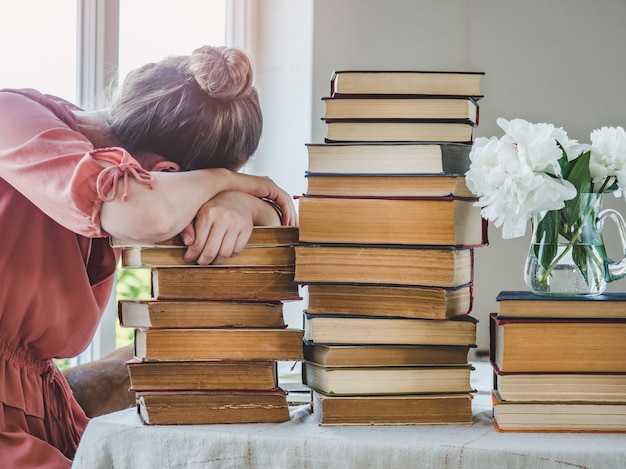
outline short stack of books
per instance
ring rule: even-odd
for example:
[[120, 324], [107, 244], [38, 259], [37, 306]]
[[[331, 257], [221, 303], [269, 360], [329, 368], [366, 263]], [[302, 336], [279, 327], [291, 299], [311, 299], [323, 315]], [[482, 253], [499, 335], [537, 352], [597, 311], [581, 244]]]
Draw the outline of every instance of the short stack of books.
[[298, 287], [294, 282], [294, 244], [298, 238], [298, 227], [254, 227], [251, 238], [242, 252], [218, 265], [202, 266], [186, 263], [183, 257], [186, 247], [178, 237], [159, 244], [147, 245], [112, 239], [112, 245], [122, 248], [122, 266], [128, 268], [151, 268], [152, 295], [150, 300], [124, 300], [119, 302], [118, 309], [121, 326], [135, 328], [135, 358], [127, 363], [132, 389], [136, 391], [138, 411], [146, 424], [255, 423], [280, 422], [290, 419], [285, 391], [278, 386], [277, 361], [302, 360], [302, 329], [287, 329], [283, 316], [283, 302], [300, 299]]
[[476, 199], [465, 185], [464, 173], [468, 170], [473, 128], [478, 122], [479, 83], [482, 73], [343, 71], [333, 73], [330, 96], [325, 98], [327, 134], [324, 144], [308, 144], [307, 192], [299, 200], [300, 234], [296, 250], [295, 281], [308, 287], [309, 306], [304, 313], [304, 346], [303, 382], [312, 389], [312, 409], [321, 425], [472, 423], [469, 349], [476, 341], [476, 320], [470, 316], [473, 296], [473, 249], [487, 244], [486, 224], [474, 203]]
[[626, 432], [626, 293], [610, 292], [595, 296], [540, 296], [528, 291], [503, 291], [497, 296], [498, 312], [491, 315], [491, 359], [494, 370], [493, 418], [496, 428], [501, 431], [604, 432]]

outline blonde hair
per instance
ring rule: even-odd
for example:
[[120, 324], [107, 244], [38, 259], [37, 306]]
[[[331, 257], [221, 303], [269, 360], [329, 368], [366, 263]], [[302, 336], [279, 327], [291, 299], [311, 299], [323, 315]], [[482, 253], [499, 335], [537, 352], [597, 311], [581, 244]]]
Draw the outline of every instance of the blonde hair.
[[197, 49], [189, 56], [169, 57], [157, 63], [148, 64], [135, 70], [128, 75], [118, 97], [111, 106], [109, 122], [111, 135], [131, 153], [145, 151], [156, 153], [179, 164], [182, 170], [222, 167], [230, 169], [239, 169], [257, 149], [262, 129], [262, 114], [256, 89], [252, 86], [253, 76], [251, 63], [245, 53], [236, 48], [204, 46]]

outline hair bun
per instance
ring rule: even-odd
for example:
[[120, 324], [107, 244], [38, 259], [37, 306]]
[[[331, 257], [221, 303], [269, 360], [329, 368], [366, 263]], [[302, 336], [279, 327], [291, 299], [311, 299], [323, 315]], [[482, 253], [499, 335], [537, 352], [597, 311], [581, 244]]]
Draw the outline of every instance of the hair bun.
[[189, 70], [201, 88], [211, 97], [227, 100], [237, 98], [246, 94], [251, 90], [253, 74], [250, 60], [244, 52], [235, 48], [223, 46], [219, 47], [209, 46], [203, 46], [193, 51], [189, 59]]

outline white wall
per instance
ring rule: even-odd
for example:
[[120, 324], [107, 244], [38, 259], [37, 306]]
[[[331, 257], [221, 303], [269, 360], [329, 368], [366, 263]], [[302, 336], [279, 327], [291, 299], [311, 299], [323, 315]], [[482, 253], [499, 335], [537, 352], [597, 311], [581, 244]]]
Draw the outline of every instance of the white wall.
[[[501, 135], [495, 123], [497, 117], [513, 118], [519, 117], [536, 122], [548, 122], [564, 127], [572, 138], [587, 142], [590, 131], [603, 125], [626, 125], [626, 3], [622, 0], [523, 0], [318, 0], [303, 2], [284, 0], [259, 0], [258, 54], [267, 130], [257, 165], [296, 194], [304, 191], [305, 142], [323, 142], [325, 131], [321, 98], [329, 93], [329, 77], [334, 69], [396, 69], [484, 71], [480, 124], [475, 136]], [[474, 316], [479, 318], [479, 347], [488, 348], [487, 314], [497, 309], [495, 297], [500, 290], [525, 289], [523, 270], [529, 238], [502, 241], [499, 230], [490, 227], [490, 246], [476, 250]], [[607, 205], [626, 211], [623, 202], [608, 200]], [[625, 280], [611, 285], [610, 290], [625, 289]], [[617, 258], [622, 254], [612, 249], [609, 240], [609, 254]], [[311, 40], [306, 39], [307, 27], [311, 27]], [[312, 24], [305, 16], [312, 13]]]

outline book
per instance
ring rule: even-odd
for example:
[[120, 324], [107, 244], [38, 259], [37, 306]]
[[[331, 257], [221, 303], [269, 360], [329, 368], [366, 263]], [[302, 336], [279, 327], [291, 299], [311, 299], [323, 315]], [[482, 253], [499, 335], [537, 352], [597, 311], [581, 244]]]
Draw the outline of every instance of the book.
[[523, 402], [536, 401], [558, 401], [562, 402], [581, 401], [626, 402], [626, 373], [572, 373], [568, 372], [550, 373], [507, 373], [500, 371], [494, 364], [494, 386], [503, 400]]
[[290, 416], [285, 394], [279, 387], [273, 390], [257, 391], [221, 391], [137, 392], [138, 412], [144, 423], [149, 425], [204, 424], [251, 423], [277, 423], [289, 420]]
[[484, 72], [454, 71], [383, 70], [337, 70], [332, 73], [330, 86], [331, 96], [343, 94], [407, 94], [453, 96], [472, 96], [481, 97], [480, 86]]
[[471, 149], [471, 144], [444, 143], [436, 144], [397, 142], [376, 143], [378, 142], [348, 143], [312, 143], [306, 144], [308, 159], [308, 171], [315, 173], [374, 174], [378, 175], [387, 174], [465, 174], [469, 168], [469, 153]]
[[326, 119], [326, 133], [325, 142], [386, 142], [395, 141], [418, 142], [442, 142], [471, 143], [473, 139], [473, 133], [474, 127], [472, 121], [462, 122], [452, 122], [442, 121], [438, 122], [375, 120], [334, 120]]
[[324, 344], [374, 344], [378, 345], [387, 344], [426, 345], [474, 345], [476, 340], [476, 319], [470, 316], [461, 316], [447, 320], [439, 320], [395, 318], [319, 315], [312, 315], [304, 312], [304, 341]]
[[430, 319], [445, 319], [463, 314], [467, 314], [472, 310], [473, 296], [473, 286], [467, 285], [455, 288], [420, 287], [412, 286], [337, 284], [312, 283], [308, 285], [308, 313], [313, 314], [345, 314], [371, 316], [407, 317]]
[[302, 365], [302, 373], [303, 383], [313, 389], [328, 395], [374, 395], [407, 394], [460, 393], [468, 393], [473, 391], [470, 385], [470, 373], [473, 367], [469, 365], [459, 366], [386, 366], [374, 367], [356, 366], [330, 367], [304, 361]]
[[154, 299], [236, 300], [277, 301], [300, 300], [298, 286], [294, 282], [294, 266], [251, 266], [247, 267], [239, 266], [221, 266], [216, 268], [198, 267], [160, 267], [152, 268], [152, 291]]
[[[290, 226], [254, 226], [246, 247], [257, 246], [289, 246], [298, 241], [298, 227]], [[180, 236], [175, 236], [160, 242], [152, 243], [147, 243], [116, 237], [110, 237], [110, 245], [115, 248], [140, 247], [158, 247], [156, 246], [169, 247], [173, 246], [186, 247]]]
[[294, 265], [295, 259], [293, 248], [289, 246], [247, 246], [239, 253], [229, 258], [221, 258], [218, 263], [205, 266], [200, 266], [195, 263], [186, 262], [183, 257], [186, 251], [186, 246], [157, 246], [153, 247], [141, 246], [122, 248], [121, 259], [121, 266], [127, 268], [145, 268], [169, 266], [176, 267], [190, 267], [205, 268], [225, 266], [259, 266]]
[[556, 318], [619, 318], [626, 319], [626, 292], [605, 292], [601, 294], [592, 296], [550, 296], [538, 295], [530, 291], [501, 291], [496, 298], [498, 305], [498, 317]]
[[380, 396], [329, 396], [313, 390], [312, 395], [312, 413], [320, 425], [396, 425], [429, 424], [472, 424], [471, 394], [452, 394]]
[[429, 96], [383, 95], [337, 95], [322, 98], [325, 106], [324, 119], [406, 119], [445, 120], [465, 122], [469, 121], [475, 125], [479, 123], [479, 107], [476, 100], [470, 97], [455, 97], [445, 98]]
[[135, 329], [134, 345], [135, 349], [135, 357], [145, 361], [210, 360], [299, 360], [303, 357], [302, 343], [304, 333], [299, 329], [287, 329], [217, 328], [215, 329]]
[[601, 372], [609, 373], [618, 372], [626, 372], [626, 348], [623, 341], [626, 336], [626, 321], [618, 319], [611, 320], [605, 319], [562, 319], [558, 320], [544, 319], [502, 319], [493, 312], [490, 316], [491, 360], [502, 372], [568, 372], [572, 373]]
[[119, 300], [118, 305], [118, 314], [120, 325], [124, 327], [147, 328], [195, 328], [228, 327], [279, 328], [285, 328], [286, 324], [284, 320], [282, 302], [208, 301], [146, 300]]
[[616, 432], [626, 432], [626, 402], [550, 402], [546, 401], [526, 402], [503, 401], [497, 391], [493, 391], [493, 416], [495, 428], [499, 431], [562, 432], [601, 432], [605, 433]]
[[464, 365], [468, 363], [469, 345], [374, 345], [365, 344], [343, 345], [330, 345], [311, 342], [305, 342], [303, 351], [304, 360], [326, 366], [395, 366], [456, 365]]
[[274, 388], [278, 386], [276, 361], [258, 361], [254, 360], [238, 361], [223, 360], [205, 361], [148, 362], [135, 359], [126, 362], [130, 379], [131, 389], [138, 391], [172, 391], [195, 390], [265, 390]]
[[439, 287], [456, 287], [470, 284], [473, 279], [473, 252], [472, 248], [392, 246], [303, 244], [295, 246], [296, 256], [295, 281], [302, 284], [323, 283], [397, 285], [415, 285]]
[[299, 199], [300, 242], [324, 243], [382, 244], [472, 246], [476, 247], [487, 244], [487, 232], [486, 223], [480, 214], [480, 207], [475, 206], [473, 200], [464, 200], [450, 197], [433, 199], [423, 198], [375, 198], [341, 197], [304, 196]]
[[464, 176], [456, 175], [444, 175], [426, 174], [418, 175], [400, 174], [392, 175], [324, 173], [305, 172], [305, 176], [307, 180], [307, 190], [306, 195], [313, 196], [343, 196], [368, 198], [389, 197], [439, 198], [450, 197], [477, 198], [467, 187]]

